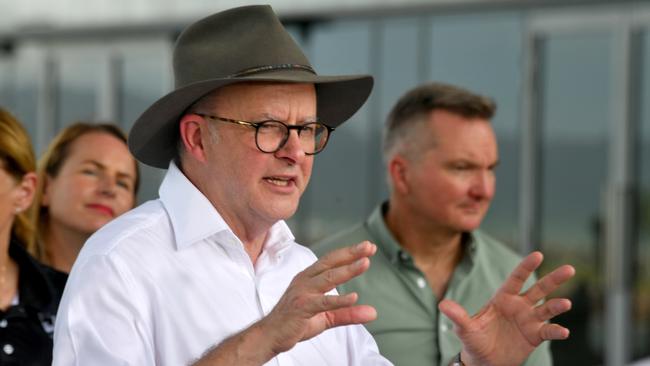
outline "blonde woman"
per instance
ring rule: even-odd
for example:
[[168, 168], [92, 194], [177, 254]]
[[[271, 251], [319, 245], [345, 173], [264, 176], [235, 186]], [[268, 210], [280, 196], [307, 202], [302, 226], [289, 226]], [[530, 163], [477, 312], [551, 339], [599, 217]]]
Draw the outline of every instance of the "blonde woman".
[[38, 175], [39, 183], [36, 199], [37, 211], [33, 220], [37, 229], [34, 241], [37, 248], [37, 256], [45, 263], [63, 272], [69, 272], [81, 248], [90, 235], [114, 218], [134, 207], [139, 179], [137, 165], [127, 148], [125, 135], [117, 126], [106, 124], [76, 123], [61, 131], [53, 140], [39, 161]]
[[27, 134], [22, 126], [11, 114], [0, 108], [0, 340], [0, 365], [50, 365], [52, 357], [52, 334], [55, 315], [63, 290], [67, 275], [40, 264], [28, 253], [34, 229], [27, 216], [36, 190], [37, 180], [34, 154]]

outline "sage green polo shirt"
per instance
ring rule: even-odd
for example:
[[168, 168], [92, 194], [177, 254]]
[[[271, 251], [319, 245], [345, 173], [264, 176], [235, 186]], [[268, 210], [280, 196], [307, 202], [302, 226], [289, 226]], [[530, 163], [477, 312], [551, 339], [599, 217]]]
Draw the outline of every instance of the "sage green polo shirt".
[[[453, 330], [453, 323], [437, 309], [438, 300], [423, 273], [417, 269], [411, 256], [398, 243], [389, 231], [383, 218], [385, 204], [376, 209], [365, 222], [347, 231], [328, 238], [311, 248], [320, 256], [336, 248], [368, 240], [378, 245], [378, 251], [371, 259], [371, 265], [368, 271], [338, 288], [341, 293], [358, 292], [360, 304], [369, 304], [376, 308], [379, 318], [366, 326], [377, 342], [380, 352], [397, 366], [446, 366], [460, 350], [462, 345]], [[468, 233], [466, 253], [452, 275], [445, 297], [460, 303], [470, 314], [476, 313], [492, 296], [522, 258], [503, 244], [479, 231]], [[548, 341], [536, 349], [524, 365], [546, 366], [552, 364]], [[532, 284], [532, 278], [527, 285]]]

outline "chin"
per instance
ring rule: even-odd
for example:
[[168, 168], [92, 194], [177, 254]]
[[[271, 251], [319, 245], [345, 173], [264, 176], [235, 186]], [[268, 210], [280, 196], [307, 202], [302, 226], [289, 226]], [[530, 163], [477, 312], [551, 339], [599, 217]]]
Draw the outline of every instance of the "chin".
[[286, 220], [290, 218], [294, 215], [297, 210], [295, 209], [287, 209], [277, 215], [279, 221], [280, 220]]
[[459, 227], [460, 231], [467, 232], [473, 231], [479, 228], [481, 223], [480, 219], [477, 221], [472, 221], [470, 222], [466, 221], [460, 224]]
[[107, 224], [111, 220], [103, 220], [99, 221], [96, 221], [88, 224], [85, 231], [89, 232], [88, 233], [88, 234], [92, 234]]
[[281, 205], [275, 206], [269, 216], [274, 217], [275, 221], [284, 220], [288, 219], [294, 215], [297, 210], [298, 206], [297, 204], [289, 204], [285, 205]]

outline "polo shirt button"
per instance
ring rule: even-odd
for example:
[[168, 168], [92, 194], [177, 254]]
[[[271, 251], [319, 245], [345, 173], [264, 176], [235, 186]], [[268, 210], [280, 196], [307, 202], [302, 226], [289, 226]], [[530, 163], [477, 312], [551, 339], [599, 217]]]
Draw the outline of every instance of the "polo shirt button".
[[449, 327], [447, 326], [448, 325], [443, 323], [440, 327], [442, 332], [447, 332], [449, 329]]
[[3, 349], [4, 353], [8, 355], [12, 355], [14, 352], [14, 347], [10, 344], [5, 344], [3, 347]]
[[408, 259], [409, 257], [407, 253], [402, 251], [400, 251], [399, 254], [400, 259], [403, 261], [409, 260]]
[[2, 319], [1, 321], [0, 319], [0, 328], [6, 328], [8, 324], [7, 320], [6, 319]]
[[416, 281], [419, 288], [425, 288], [426, 286], [426, 282], [424, 278], [420, 277], [416, 280]]

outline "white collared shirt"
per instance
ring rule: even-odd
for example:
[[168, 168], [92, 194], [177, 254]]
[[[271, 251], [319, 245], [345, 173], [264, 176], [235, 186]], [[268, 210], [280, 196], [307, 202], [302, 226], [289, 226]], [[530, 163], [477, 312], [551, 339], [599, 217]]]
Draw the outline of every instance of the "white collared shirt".
[[[272, 226], [263, 250], [254, 267], [241, 243], [206, 197], [172, 163], [160, 188], [160, 199], [148, 202], [114, 220], [91, 237], [83, 248], [71, 272], [58, 313], [54, 338], [54, 365], [171, 365], [175, 366], [191, 364], [211, 348], [260, 319], [271, 311], [295, 275], [315, 261], [316, 257], [310, 250], [297, 244], [287, 225], [281, 221]], [[364, 327], [358, 325], [333, 328], [309, 340], [300, 342], [292, 349], [275, 357], [266, 365], [391, 365], [378, 353], [376, 344]]]

